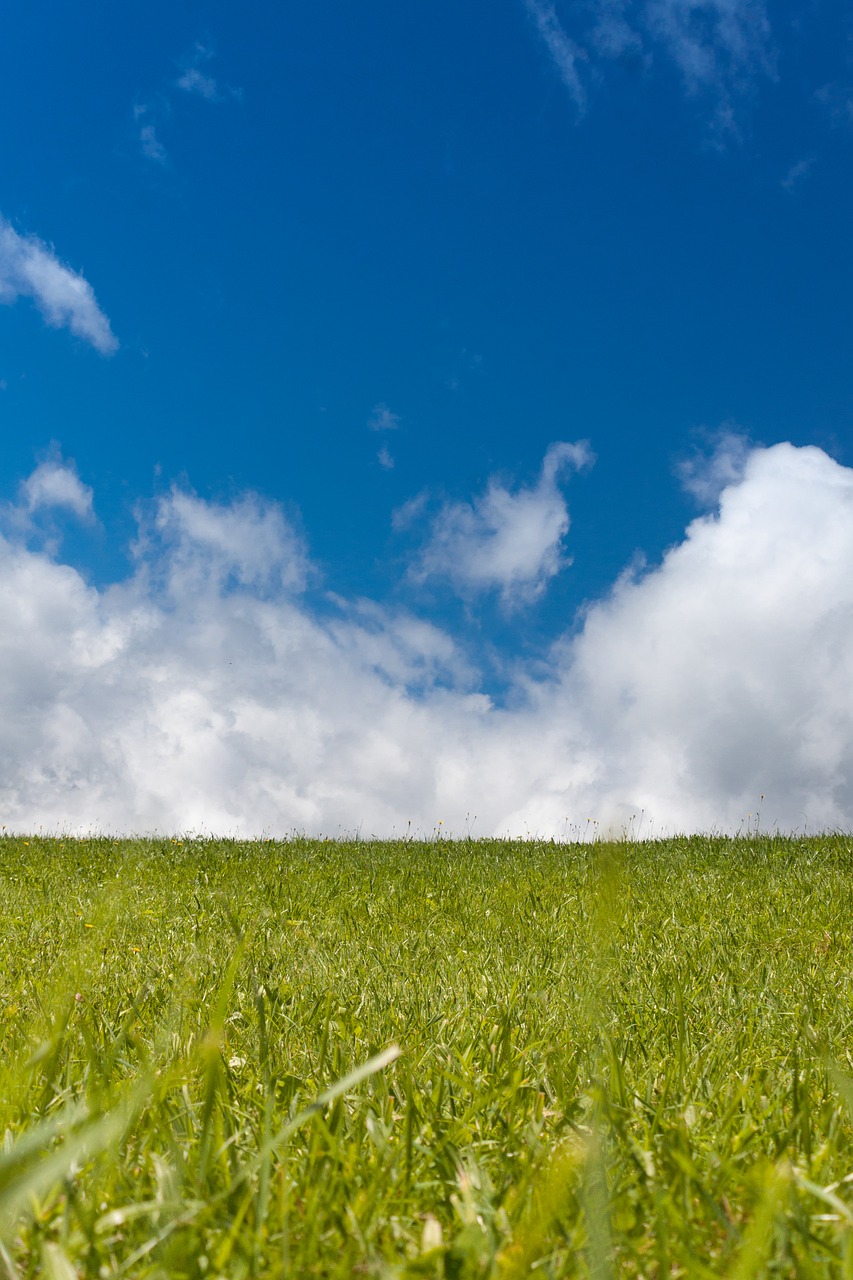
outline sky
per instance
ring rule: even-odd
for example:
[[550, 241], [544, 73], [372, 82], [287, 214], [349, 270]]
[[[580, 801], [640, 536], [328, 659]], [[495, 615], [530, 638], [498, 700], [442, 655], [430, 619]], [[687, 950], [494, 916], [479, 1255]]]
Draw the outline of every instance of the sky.
[[836, 0], [585, 0], [279, 5], [34, 0], [7, 13], [0, 68], [0, 826], [10, 831], [365, 836], [496, 835], [556, 837], [853, 828], [853, 258], [853, 14]]

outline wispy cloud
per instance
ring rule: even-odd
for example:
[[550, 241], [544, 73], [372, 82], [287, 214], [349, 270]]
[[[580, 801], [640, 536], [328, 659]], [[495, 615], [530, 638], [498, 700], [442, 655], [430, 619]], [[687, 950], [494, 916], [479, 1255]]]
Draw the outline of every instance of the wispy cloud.
[[701, 445], [696, 446], [690, 456], [677, 464], [676, 472], [684, 488], [702, 507], [711, 508], [716, 504], [724, 490], [739, 483], [742, 479], [754, 447], [747, 436], [734, 425], [727, 424], [715, 432], [701, 432]]
[[781, 185], [786, 191], [791, 192], [806, 178], [815, 163], [815, 157], [811, 156], [803, 159], [792, 165], [781, 181]]
[[599, 0], [594, 9], [594, 19], [589, 38], [595, 51], [608, 58], [620, 59], [629, 54], [641, 54], [643, 47], [643, 40], [638, 30], [633, 27], [627, 18], [631, 0]]
[[99, 307], [92, 287], [84, 277], [60, 261], [53, 249], [34, 236], [21, 235], [4, 219], [0, 216], [0, 304], [11, 305], [20, 297], [32, 298], [48, 325], [58, 328], [64, 327], [85, 340], [103, 354], [112, 354], [119, 347], [107, 317]]
[[180, 76], [176, 83], [178, 87], [187, 92], [196, 94], [210, 101], [215, 100], [218, 94], [217, 85], [215, 79], [200, 72], [197, 67], [190, 67]]
[[578, 109], [582, 111], [586, 104], [586, 92], [579, 73], [579, 64], [586, 60], [587, 54], [574, 40], [570, 39], [557, 16], [554, 5], [546, 0], [525, 0], [526, 7], [535, 24], [538, 31], [565, 86], [569, 91]]
[[769, 22], [763, 0], [647, 0], [645, 18], [649, 29], [664, 45], [680, 70], [689, 92], [710, 88], [727, 97], [732, 90], [744, 86], [757, 74], [771, 74], [774, 66]]
[[63, 457], [55, 443], [34, 470], [18, 487], [17, 501], [0, 503], [0, 533], [21, 541], [28, 549], [35, 549], [48, 556], [57, 556], [68, 527], [68, 518], [85, 526], [96, 525], [92, 489], [81, 481], [74, 462]]
[[367, 425], [372, 431], [385, 431], [398, 429], [401, 423], [401, 419], [399, 415], [391, 411], [387, 404], [381, 402], [374, 406]]
[[[399, 415], [391, 411], [387, 404], [380, 402], [374, 406], [367, 423], [369, 430], [377, 432], [384, 432], [399, 429], [402, 420]], [[377, 459], [381, 468], [387, 471], [393, 469], [395, 465], [394, 458], [386, 445], [382, 445], [377, 454]]]
[[584, 68], [609, 59], [640, 58], [647, 71], [653, 67], [656, 54], [663, 54], [676, 65], [688, 95], [704, 94], [712, 99], [714, 124], [721, 130], [736, 131], [734, 102], [760, 78], [774, 75], [775, 61], [770, 25], [763, 0], [594, 0], [593, 6], [565, 6], [573, 20], [570, 34], [551, 0], [523, 0], [560, 75], [579, 110], [583, 110], [588, 102]]
[[183, 61], [181, 74], [175, 82], [177, 87], [187, 93], [199, 96], [211, 103], [229, 98], [241, 98], [241, 90], [228, 86], [223, 87], [210, 72], [210, 64], [214, 57], [214, 50], [204, 43], [198, 41]]
[[411, 572], [416, 581], [434, 577], [446, 579], [463, 597], [496, 590], [508, 609], [530, 603], [541, 595], [549, 582], [568, 562], [563, 553], [563, 541], [569, 528], [569, 513], [558, 481], [563, 470], [580, 469], [592, 463], [592, 456], [587, 443], [572, 444], [559, 442], [548, 448], [537, 485], [513, 490], [493, 477], [484, 493], [470, 502], [447, 503], [434, 519], [427, 542]]
[[[503, 708], [478, 691], [478, 672], [450, 634], [410, 614], [365, 601], [311, 603], [301, 588], [311, 570], [302, 541], [279, 508], [249, 494], [231, 504], [212, 504], [176, 488], [157, 504], [128, 580], [99, 591], [76, 570], [12, 536], [0, 539], [0, 814], [8, 829], [310, 833], [432, 831], [440, 817], [449, 831], [465, 832], [468, 813], [476, 813], [482, 834], [575, 835], [593, 817], [600, 832], [620, 831], [644, 814], [642, 832], [737, 830], [764, 795], [763, 822], [789, 830], [853, 827], [853, 655], [849, 642], [853, 618], [853, 473], [818, 450], [782, 445], [749, 451], [740, 477], [725, 486], [715, 512], [694, 521], [656, 569], [627, 574], [566, 633], [534, 675], [522, 670]], [[43, 475], [22, 487], [22, 502], [50, 487]]]
[[140, 151], [145, 158], [162, 165], [168, 164], [168, 153], [159, 132], [163, 124], [172, 114], [173, 90], [178, 89], [183, 93], [199, 97], [210, 103], [241, 100], [243, 91], [221, 83], [210, 71], [210, 64], [214, 58], [214, 50], [207, 44], [198, 41], [180, 63], [181, 71], [176, 79], [144, 100], [136, 103], [133, 109]]
[[159, 140], [154, 125], [150, 124], [144, 124], [140, 126], [139, 137], [141, 153], [147, 158], [159, 163], [164, 164], [168, 158], [165, 148]]
[[853, 87], [848, 83], [833, 81], [822, 86], [815, 95], [818, 101], [827, 112], [833, 123], [837, 125], [850, 126], [853, 122]]

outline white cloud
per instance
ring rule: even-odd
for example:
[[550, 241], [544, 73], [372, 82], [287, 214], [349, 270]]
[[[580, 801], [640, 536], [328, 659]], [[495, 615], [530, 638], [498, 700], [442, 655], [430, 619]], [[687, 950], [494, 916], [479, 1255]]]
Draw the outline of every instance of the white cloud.
[[588, 445], [559, 443], [549, 446], [537, 485], [512, 491], [493, 477], [484, 493], [470, 502], [447, 503], [434, 519], [430, 536], [412, 572], [417, 581], [432, 576], [446, 579], [464, 596], [486, 591], [499, 591], [505, 605], [512, 607], [533, 601], [542, 594], [549, 580], [567, 564], [561, 546], [569, 527], [569, 513], [558, 483], [561, 471], [568, 467], [579, 469], [592, 461]]
[[341, 651], [357, 659], [360, 665], [381, 675], [390, 683], [405, 687], [409, 692], [441, 685], [469, 690], [476, 684], [476, 673], [463, 656], [450, 636], [436, 626], [405, 611], [388, 609], [370, 600], [359, 599], [351, 603], [334, 595], [332, 599], [341, 616], [334, 617], [325, 624]]
[[58, 447], [54, 445], [50, 453], [18, 487], [17, 501], [0, 504], [0, 531], [31, 546], [38, 546], [45, 555], [56, 556], [61, 546], [64, 522], [56, 519], [57, 515], [69, 514], [84, 525], [96, 524], [92, 489], [81, 481], [73, 462], [64, 460]]
[[219, 592], [230, 584], [265, 592], [280, 590], [299, 592], [305, 588], [309, 567], [304, 545], [278, 506], [251, 494], [225, 505], [206, 502], [192, 494], [174, 487], [157, 505], [153, 520], [144, 530], [136, 551], [142, 559], [159, 550], [158, 564], [168, 566], [170, 590], [172, 594], [204, 590]]
[[527, 10], [532, 18], [558, 72], [579, 110], [583, 111], [586, 101], [586, 94], [579, 72], [579, 64], [586, 60], [587, 54], [576, 42], [569, 38], [558, 18], [553, 3], [536, 0], [525, 0]]
[[705, 508], [715, 505], [724, 489], [742, 480], [751, 452], [749, 439], [734, 426], [726, 425], [717, 432], [705, 434], [705, 442], [709, 447], [707, 453], [696, 447], [691, 456], [677, 465], [676, 472], [684, 488]]
[[385, 431], [399, 428], [401, 421], [400, 415], [392, 412], [386, 403], [378, 403], [373, 409], [367, 425], [372, 431]]
[[81, 482], [73, 464], [67, 463], [57, 456], [41, 462], [21, 486], [21, 494], [26, 513], [30, 515], [39, 510], [58, 508], [67, 510], [85, 522], [93, 519], [93, 490]]
[[364, 601], [312, 604], [298, 593], [308, 569], [300, 540], [279, 509], [252, 496], [218, 506], [175, 490], [162, 500], [140, 545], [137, 570], [127, 581], [98, 592], [74, 569], [4, 538], [0, 540], [0, 818], [10, 829], [206, 830], [225, 833], [395, 831], [466, 830], [470, 815], [480, 833], [571, 835], [595, 818], [599, 830], [619, 830], [643, 812], [642, 831], [738, 829], [764, 798], [763, 822], [789, 829], [853, 826], [853, 473], [817, 450], [784, 445], [750, 451], [741, 479], [723, 490], [718, 511], [694, 521], [656, 569], [624, 577], [554, 649], [543, 675], [520, 677], [502, 709], [477, 690], [477, 675], [450, 636], [423, 620]]
[[588, 727], [589, 760], [598, 760], [593, 796], [608, 821], [644, 809], [662, 825], [699, 829], [735, 827], [765, 794], [764, 818], [788, 829], [853, 823], [853, 654], [847, 641], [853, 620], [853, 473], [818, 451], [784, 444], [750, 453], [741, 481], [722, 492], [719, 511], [692, 523], [683, 542], [668, 553], [659, 569], [642, 578], [620, 582], [610, 599], [594, 606], [564, 668], [555, 707]]
[[11, 305], [21, 296], [33, 300], [47, 323], [53, 327], [66, 327], [104, 354], [114, 353], [118, 345], [106, 316], [98, 306], [92, 287], [83, 277], [61, 262], [51, 248], [33, 236], [22, 236], [4, 219], [0, 216], [0, 304]]
[[378, 452], [377, 457], [380, 466], [385, 470], [390, 470], [394, 468], [395, 464], [394, 459], [390, 452], [386, 446], [382, 446]]

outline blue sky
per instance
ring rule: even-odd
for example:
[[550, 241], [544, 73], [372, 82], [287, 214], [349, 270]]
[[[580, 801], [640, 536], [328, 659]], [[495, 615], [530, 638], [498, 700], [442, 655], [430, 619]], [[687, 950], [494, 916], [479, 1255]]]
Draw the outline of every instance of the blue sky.
[[[852, 418], [850, 229], [853, 201], [853, 22], [842, 4], [778, 5], [749, 0], [593, 0], [583, 5], [526, 0], [395, 5], [361, 5], [117, 5], [34, 3], [9, 14], [0, 65], [3, 147], [0, 217], [0, 398], [6, 567], [28, 565], [45, 595], [10, 577], [5, 755], [8, 823], [228, 829], [426, 829], [483, 809], [486, 829], [554, 831], [595, 818], [606, 828], [652, 810], [660, 828], [737, 825], [767, 792], [783, 825], [853, 821], [844, 779], [852, 738], [818, 717], [812, 739], [838, 738], [830, 759], [804, 761], [782, 746], [730, 776], [686, 741], [655, 643], [644, 666], [611, 674], [616, 718], [586, 738], [588, 716], [576, 681], [597, 624], [617, 628], [622, 589], [637, 590], [643, 626], [691, 553], [700, 559], [668, 617], [685, 669], [707, 675], [710, 701], [690, 713], [720, 724], [719, 758], [756, 755], [750, 726], [765, 716], [775, 743], [792, 668], [823, 671], [827, 716], [837, 718], [839, 653], [812, 664], [813, 636], [799, 636], [765, 689], [768, 648], [791, 598], [764, 599], [786, 539], [827, 572], [817, 614], [841, 617], [845, 560], [832, 540], [846, 518]], [[766, 548], [725, 652], [705, 653], [703, 612], [681, 615], [685, 599], [714, 599], [720, 618], [739, 592], [725, 579], [723, 538], [741, 529], [737, 563]], [[773, 483], [797, 495], [805, 483], [843, 503], [827, 527], [804, 526], [796, 497], [774, 544], [754, 522]], [[349, 789], [349, 696], [353, 726], [389, 697], [395, 713], [380, 735], [374, 767]], [[316, 652], [327, 642], [344, 695], [325, 706], [297, 661], [295, 636]], [[131, 707], [137, 734], [162, 743], [148, 766], [123, 745], [113, 773], [99, 754]], [[82, 668], [65, 669], [69, 578], [88, 605]], [[323, 747], [275, 767], [297, 701]], [[216, 643], [251, 660], [258, 684], [230, 693], [213, 656]], [[530, 774], [502, 809], [515, 743], [528, 735], [551, 752], [547, 769], [530, 745]], [[198, 713], [218, 764], [179, 719], [161, 724], [168, 699], [209, 699]], [[241, 712], [278, 680], [281, 694], [262, 746]], [[643, 707], [654, 705], [652, 741], [620, 737], [618, 707]], [[452, 726], [471, 697], [488, 707], [486, 741]], [[60, 646], [23, 663], [27, 618]], [[171, 794], [176, 755], [194, 761], [186, 806]], [[292, 642], [257, 651], [265, 608]], [[388, 759], [409, 761], [397, 803], [383, 788]], [[451, 786], [438, 759], [445, 730], [461, 746]], [[540, 719], [556, 688], [566, 703], [560, 728]], [[695, 548], [709, 530], [720, 539], [704, 560]], [[252, 775], [256, 807], [222, 796], [243, 794]], [[189, 657], [189, 636], [219, 636]], [[664, 761], [653, 778], [644, 773], [650, 751]], [[76, 724], [57, 746], [51, 723]], [[810, 779], [792, 808], [791, 778]], [[159, 638], [143, 643], [143, 615]]]

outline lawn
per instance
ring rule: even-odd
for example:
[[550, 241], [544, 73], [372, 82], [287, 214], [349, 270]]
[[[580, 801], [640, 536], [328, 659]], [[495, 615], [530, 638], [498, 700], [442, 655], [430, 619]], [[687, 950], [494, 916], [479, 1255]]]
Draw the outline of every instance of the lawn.
[[635, 843], [232, 841], [1, 838], [0, 843], [0, 1276], [21, 1277], [500, 1277], [853, 1276], [853, 841], [841, 836], [788, 840], [754, 834], [738, 840], [697, 838]]

